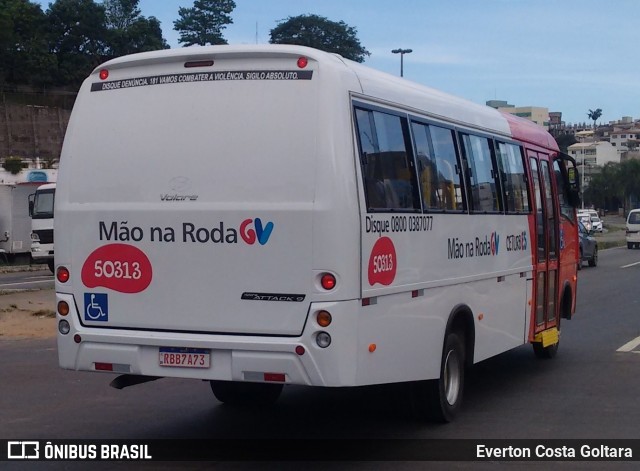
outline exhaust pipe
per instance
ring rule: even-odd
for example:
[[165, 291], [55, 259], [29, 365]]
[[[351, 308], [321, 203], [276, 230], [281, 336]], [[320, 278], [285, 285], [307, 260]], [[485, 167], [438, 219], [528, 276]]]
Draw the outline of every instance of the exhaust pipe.
[[110, 384], [110, 386], [116, 389], [123, 389], [123, 388], [140, 384], [161, 379], [162, 377], [153, 376], [135, 375], [128, 374], [124, 374], [115, 378]]

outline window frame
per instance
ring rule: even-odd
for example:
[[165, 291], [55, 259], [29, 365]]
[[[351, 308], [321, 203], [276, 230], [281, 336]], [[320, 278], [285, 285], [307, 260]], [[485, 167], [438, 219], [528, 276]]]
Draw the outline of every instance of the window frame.
[[[365, 206], [367, 213], [412, 213], [410, 214], [422, 213], [422, 197], [417, 176], [416, 164], [412, 139], [409, 123], [409, 114], [395, 109], [375, 105], [356, 100], [352, 100], [351, 104], [352, 116], [356, 140], [358, 157], [362, 180]], [[401, 127], [407, 164], [410, 175], [409, 181], [412, 186], [412, 192], [413, 208], [377, 208], [369, 206], [369, 196], [367, 190], [367, 177], [364, 172], [365, 164], [363, 160], [364, 154], [361, 139], [359, 124], [357, 117], [357, 110], [359, 110], [369, 113], [381, 113], [399, 118]]]
[[[525, 150], [523, 144], [510, 140], [499, 138], [494, 138], [494, 147], [496, 163], [498, 167], [499, 177], [501, 181], [501, 185], [504, 208], [504, 214], [509, 215], [529, 215], [533, 212], [531, 195], [532, 189], [529, 181], [528, 168]], [[499, 158], [498, 157], [500, 144], [513, 146], [518, 148], [520, 153], [520, 162], [522, 166], [524, 182], [527, 192], [527, 201], [528, 211], [512, 211], [508, 209], [506, 204], [507, 198], [505, 184], [503, 180], [503, 174], [506, 174], [501, 167]]]
[[[456, 162], [456, 173], [461, 194], [461, 209], [437, 209], [425, 207], [419, 177], [418, 182], [423, 213], [442, 214], [463, 214], [468, 213], [469, 206], [468, 202], [467, 187], [465, 179], [465, 165], [463, 161], [458, 138], [458, 133], [459, 129], [454, 125], [412, 114], [409, 114], [409, 127], [411, 134], [411, 140], [415, 163], [416, 175], [418, 175], [418, 165], [416, 141], [413, 132], [413, 123], [420, 125], [429, 127], [434, 126], [449, 131], [451, 134], [454, 150]], [[434, 152], [433, 142], [431, 132], [427, 133], [427, 137], [430, 152], [433, 156]]]
[[[502, 184], [499, 173], [499, 169], [497, 164], [494, 139], [494, 135], [458, 128], [457, 136], [459, 141], [459, 145], [464, 167], [464, 176], [468, 192], [468, 212], [471, 214], [505, 214], [503, 196]], [[496, 191], [498, 210], [488, 211], [474, 208], [472, 192], [470, 159], [467, 154], [467, 150], [464, 144], [464, 136], [471, 136], [487, 140], [489, 147], [489, 156], [491, 163], [491, 174], [494, 180]]]

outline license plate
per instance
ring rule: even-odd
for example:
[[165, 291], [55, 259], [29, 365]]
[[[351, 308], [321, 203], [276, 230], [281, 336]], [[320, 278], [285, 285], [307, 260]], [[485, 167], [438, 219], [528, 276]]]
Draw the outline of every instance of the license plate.
[[206, 349], [175, 347], [159, 347], [159, 365], [169, 367], [202, 368], [210, 368], [210, 351]]

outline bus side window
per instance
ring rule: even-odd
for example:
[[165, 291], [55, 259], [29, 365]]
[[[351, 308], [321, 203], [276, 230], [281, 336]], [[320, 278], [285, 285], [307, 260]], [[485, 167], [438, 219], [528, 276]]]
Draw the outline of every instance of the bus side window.
[[406, 119], [394, 114], [356, 108], [356, 121], [358, 132], [362, 171], [364, 181], [365, 195], [368, 211], [385, 210], [403, 210], [412, 212], [420, 209], [419, 194], [413, 165], [412, 154], [407, 148], [408, 129], [406, 129]]
[[460, 211], [464, 210], [461, 184], [458, 160], [452, 130], [438, 126], [412, 122], [412, 128], [418, 163], [419, 179], [421, 185], [424, 209], [429, 210], [452, 211]]
[[496, 178], [497, 174], [497, 170], [493, 165], [490, 142], [488, 138], [467, 134], [461, 134], [461, 139], [468, 164], [469, 170], [470, 194], [470, 202], [472, 211], [477, 212], [493, 213], [502, 211], [499, 187], [499, 183]]
[[502, 182], [505, 206], [506, 213], [530, 213], [530, 206], [527, 185], [526, 173], [524, 168], [523, 155], [521, 147], [511, 144], [496, 142], [496, 151], [497, 160]]

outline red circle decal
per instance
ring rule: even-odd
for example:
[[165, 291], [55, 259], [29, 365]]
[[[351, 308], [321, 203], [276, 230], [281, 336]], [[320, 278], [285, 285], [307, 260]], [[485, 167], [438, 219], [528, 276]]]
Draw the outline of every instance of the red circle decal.
[[387, 237], [382, 237], [377, 240], [372, 249], [369, 261], [368, 270], [368, 281], [371, 286], [377, 283], [379, 283], [385, 286], [390, 285], [395, 279], [397, 267], [396, 254], [395, 248], [391, 239]]
[[91, 289], [100, 286], [124, 293], [137, 293], [146, 289], [152, 281], [152, 266], [146, 254], [136, 247], [126, 244], [120, 244], [116, 243], [103, 246], [93, 251], [83, 264], [81, 275], [83, 284]]

